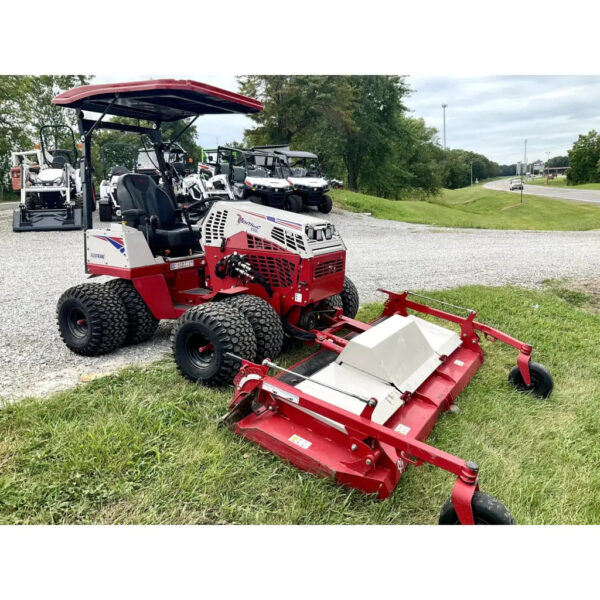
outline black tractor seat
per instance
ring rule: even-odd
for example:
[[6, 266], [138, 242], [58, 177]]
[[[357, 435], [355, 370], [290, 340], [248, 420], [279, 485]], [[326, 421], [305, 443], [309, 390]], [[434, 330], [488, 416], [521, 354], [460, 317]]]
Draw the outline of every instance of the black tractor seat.
[[183, 222], [169, 195], [154, 182], [153, 178], [147, 175], [130, 173], [122, 176], [117, 185], [117, 193], [125, 225], [136, 228], [144, 233], [153, 254], [165, 254], [171, 257], [181, 257], [200, 251], [199, 235], [192, 231], [187, 224]]
[[118, 165], [112, 168], [108, 174], [108, 177], [111, 178], [115, 176], [122, 176], [122, 175], [130, 173], [130, 171], [127, 167]]

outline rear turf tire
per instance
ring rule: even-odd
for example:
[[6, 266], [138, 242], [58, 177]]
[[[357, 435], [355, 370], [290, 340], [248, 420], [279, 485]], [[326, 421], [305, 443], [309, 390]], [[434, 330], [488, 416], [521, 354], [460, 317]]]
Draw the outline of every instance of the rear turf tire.
[[241, 365], [241, 361], [226, 353], [230, 353], [248, 360], [254, 360], [256, 353], [256, 338], [250, 322], [238, 309], [220, 302], [214, 302], [197, 306], [188, 310], [179, 318], [171, 336], [172, 350], [177, 367], [184, 377], [195, 382], [201, 382], [207, 385], [226, 385], [231, 384]]
[[323, 195], [322, 199], [318, 207], [318, 210], [322, 213], [326, 214], [330, 213], [333, 207], [333, 203], [332, 199], [329, 195], [325, 194], [326, 195]]
[[[472, 503], [473, 516], [476, 525], [514, 525], [515, 521], [513, 517], [506, 507], [497, 498], [482, 492], [476, 491], [473, 496]], [[451, 499], [449, 499], [444, 505], [441, 510], [439, 520], [439, 525], [459, 525], [460, 523]]]
[[538, 397], [544, 399], [549, 397], [553, 389], [553, 379], [549, 371], [543, 365], [530, 361], [529, 365], [531, 381], [531, 385], [527, 386], [524, 381], [518, 366], [514, 366], [509, 373], [509, 382], [518, 390], [524, 392], [529, 392]]
[[345, 277], [342, 291], [340, 295], [343, 305], [343, 315], [353, 319], [358, 312], [359, 306], [359, 295], [356, 287], [348, 277]]
[[108, 222], [112, 221], [112, 209], [110, 204], [102, 203], [102, 201], [99, 205], [99, 218], [101, 222]]
[[104, 284], [106, 288], [114, 290], [119, 296], [123, 302], [127, 313], [128, 327], [125, 344], [137, 344], [151, 339], [154, 335], [159, 324], [159, 320], [155, 318], [140, 295], [131, 281], [122, 279], [114, 279]]
[[57, 305], [57, 321], [61, 337], [69, 349], [78, 354], [86, 356], [97, 356], [108, 353], [120, 346], [124, 343], [127, 333], [127, 313], [123, 302], [117, 293], [101, 284], [87, 283], [70, 288], [61, 295]]
[[257, 350], [254, 361], [258, 363], [266, 358], [275, 359], [281, 352], [284, 335], [282, 324], [278, 314], [268, 302], [256, 296], [248, 294], [240, 294], [224, 299], [222, 303], [236, 308], [247, 318], [255, 334]]

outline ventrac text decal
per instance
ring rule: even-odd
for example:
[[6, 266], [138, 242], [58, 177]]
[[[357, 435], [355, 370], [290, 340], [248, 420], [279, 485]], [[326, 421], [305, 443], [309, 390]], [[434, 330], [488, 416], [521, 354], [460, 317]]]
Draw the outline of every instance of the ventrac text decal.
[[237, 214], [238, 220], [238, 225], [241, 224], [249, 226], [254, 233], [258, 232], [262, 225], [258, 225], [247, 220], [239, 213]]
[[256, 217], [275, 223], [289, 227], [299, 230], [302, 230], [302, 226], [301, 224], [271, 216], [267, 216], [247, 211], [249, 215], [250, 214]]
[[108, 242], [116, 248], [121, 254], [125, 254], [125, 248], [123, 242], [123, 238], [119, 237], [114, 237], [94, 235], [98, 239], [103, 240]]

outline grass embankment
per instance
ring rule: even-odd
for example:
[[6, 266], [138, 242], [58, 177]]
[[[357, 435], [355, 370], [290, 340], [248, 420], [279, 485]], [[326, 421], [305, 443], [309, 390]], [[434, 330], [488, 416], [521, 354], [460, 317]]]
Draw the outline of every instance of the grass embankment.
[[[453, 485], [452, 476], [429, 465], [408, 469], [391, 498], [383, 502], [300, 471], [216, 425], [232, 396], [232, 388], [214, 390], [184, 382], [169, 358], [152, 367], [133, 368], [45, 399], [28, 399], [0, 410], [0, 523], [208, 523], [389, 524], [434, 523]], [[458, 400], [460, 414], [445, 413], [436, 425], [428, 442], [460, 457], [477, 461], [481, 469], [481, 489], [500, 498], [510, 509], [519, 523], [600, 523], [600, 443], [600, 319], [580, 307], [587, 301], [586, 295], [557, 288], [543, 292], [511, 288], [468, 287], [434, 294], [450, 302], [478, 308], [480, 319], [535, 345], [534, 359], [550, 368], [555, 378], [555, 392], [547, 402], [514, 391], [507, 383], [507, 372], [515, 364], [516, 352], [500, 344], [485, 344], [488, 359]], [[362, 309], [361, 318], [374, 317], [379, 307], [372, 305]]]
[[579, 189], [600, 190], [600, 183], [592, 183], [576, 185], [568, 185], [566, 177], [558, 178], [548, 180], [545, 178], [539, 178], [524, 182], [527, 184], [548, 186], [549, 187], [556, 187], [570, 189]]
[[377, 218], [432, 225], [443, 227], [539, 230], [588, 230], [600, 228], [600, 207], [567, 201], [524, 195], [522, 205], [518, 194], [491, 190], [478, 186], [453, 190], [443, 190], [441, 194], [426, 201], [412, 200], [393, 201], [345, 190], [334, 190], [332, 194], [334, 201], [344, 208], [356, 212], [368, 212]]

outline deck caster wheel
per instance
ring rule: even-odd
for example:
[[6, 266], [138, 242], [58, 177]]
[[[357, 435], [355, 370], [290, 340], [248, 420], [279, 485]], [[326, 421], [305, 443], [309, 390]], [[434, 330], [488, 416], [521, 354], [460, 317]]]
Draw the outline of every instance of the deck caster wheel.
[[330, 196], [326, 194], [322, 198], [320, 203], [318, 207], [318, 210], [322, 213], [327, 214], [331, 212], [333, 206], [333, 202], [331, 197]]
[[110, 352], [123, 344], [127, 334], [127, 313], [123, 302], [116, 292], [100, 284], [90, 283], [73, 287], [65, 291], [61, 296], [57, 305], [57, 320], [61, 337], [69, 349], [78, 354], [86, 356], [98, 356]]
[[266, 358], [275, 359], [281, 352], [284, 334], [280, 318], [271, 305], [263, 299], [250, 294], [239, 294], [220, 301], [224, 304], [232, 306], [240, 311], [248, 320], [254, 331], [257, 349], [254, 361], [259, 363]]
[[529, 392], [538, 397], [544, 399], [549, 397], [553, 389], [553, 379], [549, 371], [543, 365], [530, 361], [529, 365], [531, 381], [531, 385], [526, 385], [524, 381], [518, 366], [514, 366], [509, 373], [509, 381], [518, 391]]
[[[514, 525], [515, 521], [513, 517], [506, 507], [497, 498], [482, 492], [476, 491], [473, 496], [472, 503], [472, 508], [475, 525]], [[459, 525], [460, 522], [450, 498], [444, 505], [441, 510], [439, 520], [439, 525]]]
[[178, 320], [171, 337], [172, 349], [177, 367], [184, 377], [195, 382], [201, 382], [208, 385], [226, 385], [231, 383], [240, 368], [240, 361], [232, 356], [231, 354], [253, 361], [257, 352], [255, 334], [249, 321], [238, 309], [219, 302], [215, 302], [197, 306], [186, 311]]
[[159, 322], [153, 315], [131, 281], [122, 279], [115, 279], [104, 283], [105, 287], [113, 290], [119, 295], [125, 306], [128, 321], [127, 334], [124, 344], [137, 344], [151, 339], [154, 335], [158, 326]]
[[355, 318], [359, 308], [359, 295], [356, 287], [352, 281], [347, 277], [345, 277], [342, 291], [340, 295], [343, 305], [343, 315], [350, 318]]

